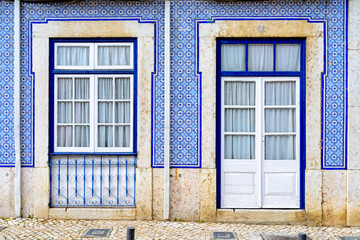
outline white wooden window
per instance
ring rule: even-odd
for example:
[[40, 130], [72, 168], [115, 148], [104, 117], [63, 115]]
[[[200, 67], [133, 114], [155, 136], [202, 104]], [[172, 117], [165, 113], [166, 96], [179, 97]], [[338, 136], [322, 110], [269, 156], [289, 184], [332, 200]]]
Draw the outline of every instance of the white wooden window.
[[117, 69], [115, 70], [124, 69], [134, 69], [133, 62], [134, 58], [133, 53], [133, 43], [115, 43], [111, 42], [109, 43], [55, 43], [55, 57], [54, 61], [55, 69], [77, 69], [75, 70], [84, 69]]
[[57, 72], [54, 77], [54, 152], [133, 152], [134, 96], [133, 90], [134, 82], [134, 75], [127, 72], [134, 72], [134, 55], [133, 42], [56, 42], [54, 46], [54, 68]]
[[55, 147], [55, 152], [130, 152], [133, 146], [133, 75], [55, 75], [55, 92], [54, 121], [55, 129], [54, 133]]

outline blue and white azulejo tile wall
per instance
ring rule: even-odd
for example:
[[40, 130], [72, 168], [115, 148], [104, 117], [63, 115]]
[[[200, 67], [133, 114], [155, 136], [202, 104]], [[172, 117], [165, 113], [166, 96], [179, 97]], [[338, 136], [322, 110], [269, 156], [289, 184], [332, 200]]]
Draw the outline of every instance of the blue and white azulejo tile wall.
[[[201, 118], [206, 116], [201, 116], [201, 78], [198, 72], [198, 59], [196, 54], [198, 41], [196, 33], [198, 21], [212, 22], [217, 19], [240, 20], [245, 19], [304, 19], [311, 21], [323, 22], [326, 30], [325, 51], [325, 61], [323, 81], [323, 115], [322, 158], [323, 168], [345, 169], [346, 165], [347, 85], [347, 29], [347, 0], [289, 0], [235, 1], [177, 0], [171, 2], [171, 159], [172, 167], [201, 167]], [[140, 22], [156, 22], [156, 53], [156, 71], [153, 77], [153, 99], [152, 166], [161, 168], [163, 161], [164, 90], [164, 2], [160, 0], [144, 1], [86, 0], [80, 1], [49, 3], [22, 3], [21, 30], [21, 136], [22, 162], [24, 166], [34, 166], [34, 141], [33, 137], [34, 115], [34, 79], [31, 70], [31, 23], [68, 20], [136, 19]], [[0, 148], [0, 166], [10, 166], [14, 164], [13, 106], [13, 2], [2, 0], [0, 4], [0, 50]]]

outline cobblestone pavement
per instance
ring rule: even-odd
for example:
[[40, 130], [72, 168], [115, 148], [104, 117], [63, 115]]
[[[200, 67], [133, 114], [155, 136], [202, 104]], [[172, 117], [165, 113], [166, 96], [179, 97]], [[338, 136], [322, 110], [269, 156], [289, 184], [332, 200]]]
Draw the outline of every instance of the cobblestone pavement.
[[101, 239], [126, 239], [126, 235], [127, 227], [135, 227], [135, 235], [136, 239], [172, 239], [193, 239], [200, 240], [204, 239], [208, 240], [212, 239], [212, 231], [230, 231], [236, 233], [238, 239], [257, 240], [261, 240], [260, 233], [270, 234], [289, 235], [296, 235], [300, 232], [304, 232], [313, 239], [326, 240], [333, 239], [339, 240], [338, 236], [360, 236], [360, 228], [313, 227], [301, 226], [273, 225], [251, 225], [231, 223], [210, 223], [188, 222], [158, 221], [132, 221], [76, 220], [51, 220], [29, 219], [17, 219], [12, 220], [0, 219], [0, 227], [5, 227], [0, 233], [0, 239], [90, 239], [88, 238], [82, 238], [88, 228], [100, 229], [107, 228], [112, 229], [109, 237]]

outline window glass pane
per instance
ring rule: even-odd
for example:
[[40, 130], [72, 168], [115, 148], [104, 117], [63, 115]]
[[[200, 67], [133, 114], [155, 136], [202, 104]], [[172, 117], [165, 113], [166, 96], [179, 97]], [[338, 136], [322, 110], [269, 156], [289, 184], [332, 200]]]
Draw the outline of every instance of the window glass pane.
[[129, 147], [130, 145], [130, 126], [116, 126], [115, 129], [115, 147]]
[[76, 102], [75, 105], [75, 113], [74, 111], [75, 119], [75, 123], [89, 123], [89, 103], [87, 102]]
[[130, 123], [130, 113], [131, 115], [130, 108], [130, 103], [128, 102], [119, 102], [115, 103], [115, 122], [118, 123]]
[[130, 46], [98, 46], [98, 65], [103, 66], [119, 66], [130, 65]]
[[58, 78], [57, 81], [58, 81], [57, 98], [60, 99], [72, 99], [72, 78]]
[[72, 126], [58, 126], [57, 129], [57, 147], [72, 147]]
[[89, 78], [75, 78], [75, 99], [89, 99], [90, 97], [89, 92], [90, 94], [89, 85]]
[[115, 99], [130, 99], [130, 78], [115, 78]]
[[72, 103], [70, 102], [58, 102], [57, 107], [57, 122], [60, 123], [72, 123]]
[[266, 136], [265, 139], [265, 159], [268, 160], [292, 160], [296, 159], [296, 136]]
[[265, 85], [265, 105], [295, 105], [296, 103], [296, 83], [294, 82], [266, 82]]
[[265, 132], [296, 132], [296, 110], [294, 109], [266, 109], [265, 112]]
[[249, 44], [248, 47], [248, 70], [251, 71], [273, 71], [274, 57], [274, 53], [273, 44]]
[[98, 81], [98, 99], [113, 99], [113, 79], [111, 78], [99, 78]]
[[224, 71], [245, 71], [245, 45], [243, 44], [222, 44], [221, 47], [221, 70]]
[[276, 44], [276, 71], [300, 71], [300, 44]]
[[255, 136], [225, 136], [225, 159], [255, 159]]
[[89, 54], [90, 50], [88, 46], [58, 46], [57, 49], [57, 65], [62, 66], [89, 66]]
[[90, 135], [89, 126], [75, 126], [75, 147], [89, 147], [90, 145]]
[[225, 105], [237, 105], [250, 106], [254, 106], [255, 104], [255, 83], [253, 82], [225, 82], [224, 91], [224, 99]]
[[99, 102], [98, 105], [98, 123], [113, 123], [113, 103], [111, 102]]
[[253, 109], [225, 109], [225, 132], [254, 132], [255, 130], [255, 110]]
[[111, 126], [99, 126], [98, 129], [98, 147], [112, 147], [113, 145], [113, 127]]

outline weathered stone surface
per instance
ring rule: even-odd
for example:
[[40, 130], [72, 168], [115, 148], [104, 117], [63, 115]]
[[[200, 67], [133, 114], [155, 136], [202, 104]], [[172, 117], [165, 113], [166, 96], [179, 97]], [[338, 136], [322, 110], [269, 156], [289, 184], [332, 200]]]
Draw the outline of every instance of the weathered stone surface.
[[349, 39], [348, 44], [349, 49], [360, 49], [360, 32], [358, 27], [360, 24], [360, 1], [356, 0], [349, 0], [348, 11], [348, 24], [349, 26], [348, 31], [348, 35]]
[[360, 184], [359, 186], [360, 179], [360, 171], [358, 170], [351, 170], [347, 171], [347, 188], [348, 192], [347, 207], [347, 225], [350, 226], [360, 226], [360, 200], [359, 202], [360, 196]]
[[152, 218], [152, 169], [150, 168], [139, 168], [139, 166], [136, 170], [136, 219], [143, 220], [151, 220]]
[[234, 209], [236, 210], [228, 209], [217, 210], [217, 220], [221, 222], [237, 222], [249, 224], [291, 224], [295, 225], [300, 224], [304, 224], [305, 220], [305, 211], [303, 210], [252, 210]]
[[321, 225], [322, 219], [322, 170], [306, 170], [305, 173], [305, 209], [306, 225]]
[[[360, 83], [359, 85], [360, 73], [359, 69], [360, 67], [360, 50], [349, 50], [348, 53], [348, 106], [355, 107], [359, 107], [360, 105]], [[359, 119], [355, 116], [353, 116], [349, 115], [349, 121]]]
[[322, 200], [323, 200], [322, 209], [323, 215], [322, 224], [325, 225], [346, 226], [347, 193], [347, 186], [346, 179], [347, 181], [346, 171], [342, 170], [335, 170], [333, 171], [323, 171], [322, 176], [323, 181], [323, 185]]
[[94, 219], [115, 220], [135, 220], [136, 210], [133, 208], [80, 208], [49, 208], [49, 218], [52, 219]]
[[0, 199], [0, 217], [8, 218], [13, 217], [14, 217], [15, 213], [14, 198], [14, 186], [15, 169], [13, 168], [1, 168], [0, 175], [0, 192], [1, 190]]
[[199, 182], [200, 190], [200, 220], [211, 222], [216, 221], [216, 169], [200, 169], [200, 184]]
[[348, 169], [360, 169], [360, 150], [359, 146], [360, 138], [360, 128], [359, 121], [360, 111], [360, 107], [348, 107], [348, 160]]
[[323, 64], [324, 39], [321, 37], [310, 37], [306, 39], [306, 76], [306, 169], [321, 169], [321, 95], [322, 97], [321, 88], [322, 80], [321, 73], [324, 71]]
[[[174, 220], [175, 218], [185, 220], [191, 220], [198, 221], [200, 216], [200, 212], [199, 211], [200, 207], [199, 184], [200, 173], [199, 169], [175, 169], [170, 169], [170, 220]], [[164, 180], [163, 169], [154, 169], [153, 173], [154, 177], [153, 184], [153, 218], [159, 220], [164, 219], [163, 211], [164, 205], [163, 207], [164, 191], [163, 193], [164, 185]]]
[[50, 193], [50, 185], [49, 178], [50, 174], [49, 172], [49, 168], [34, 168], [34, 182], [37, 184], [34, 184], [33, 198], [34, 210], [34, 216], [38, 218], [42, 218], [44, 219], [48, 218], [49, 205]]
[[152, 198], [153, 204], [153, 219], [157, 220], [161, 220], [164, 219], [164, 210], [163, 212], [164, 204], [164, 174], [163, 176], [164, 169], [158, 168], [154, 168], [153, 171], [153, 186], [152, 184], [153, 191], [153, 195], [152, 193], [153, 199]]

